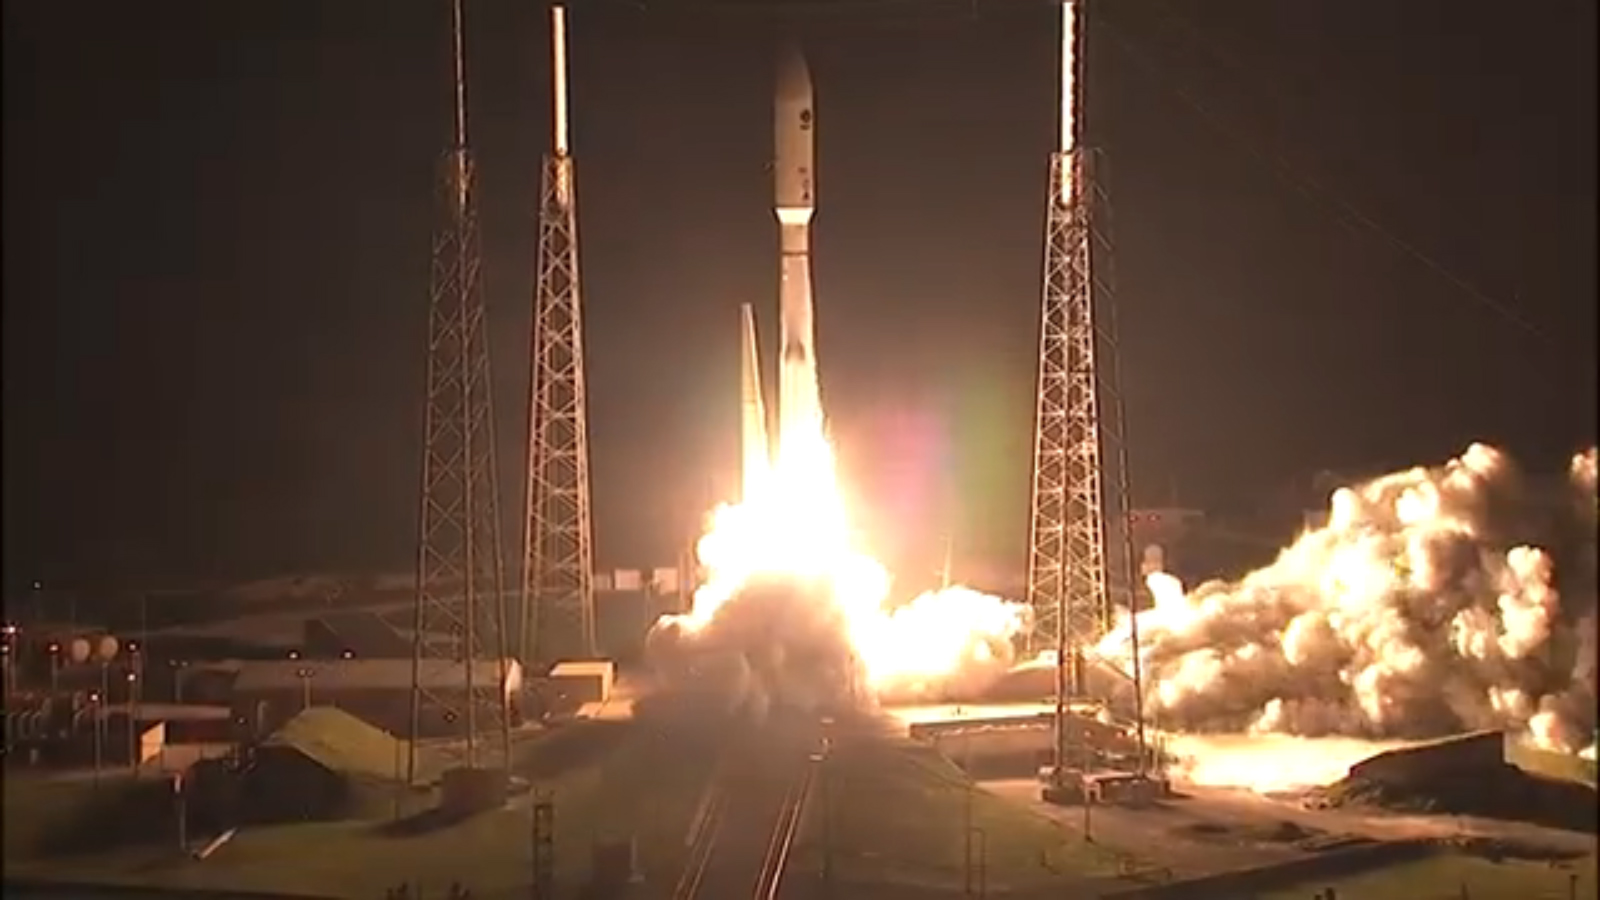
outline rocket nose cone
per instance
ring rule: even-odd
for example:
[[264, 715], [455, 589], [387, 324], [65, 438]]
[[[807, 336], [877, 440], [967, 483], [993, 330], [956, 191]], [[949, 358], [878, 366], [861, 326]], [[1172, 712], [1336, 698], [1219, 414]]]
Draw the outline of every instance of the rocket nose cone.
[[810, 75], [804, 56], [797, 44], [790, 43], [781, 48], [778, 56], [776, 96], [780, 99], [803, 99], [811, 93]]

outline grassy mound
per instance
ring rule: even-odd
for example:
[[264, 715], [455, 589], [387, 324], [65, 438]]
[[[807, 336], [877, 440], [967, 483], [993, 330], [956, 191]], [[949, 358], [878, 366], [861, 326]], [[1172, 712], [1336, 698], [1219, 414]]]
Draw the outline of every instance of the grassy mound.
[[1312, 794], [1313, 805], [1327, 807], [1366, 806], [1405, 812], [1476, 816], [1529, 823], [1570, 830], [1595, 832], [1599, 807], [1593, 786], [1534, 775], [1512, 765], [1504, 764], [1466, 772], [1416, 773], [1403, 779], [1375, 779], [1350, 776]]
[[817, 872], [828, 855], [834, 876], [841, 881], [916, 884], [932, 887], [959, 887], [964, 883], [967, 846], [966, 822], [983, 835], [972, 839], [975, 857], [981, 845], [986, 880], [992, 890], [1033, 888], [1115, 873], [1115, 859], [1107, 852], [1070, 838], [1051, 821], [976, 787], [958, 767], [929, 747], [903, 739], [875, 738], [844, 741], [836, 745], [824, 766], [796, 846], [796, 865], [799, 870]]

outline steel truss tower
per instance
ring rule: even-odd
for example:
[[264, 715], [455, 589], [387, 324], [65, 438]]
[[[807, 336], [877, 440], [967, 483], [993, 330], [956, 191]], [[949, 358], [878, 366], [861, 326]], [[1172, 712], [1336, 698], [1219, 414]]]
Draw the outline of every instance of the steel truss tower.
[[407, 777], [417, 776], [417, 738], [439, 734], [461, 737], [467, 766], [478, 766], [481, 735], [490, 721], [499, 728], [504, 758], [509, 761], [510, 700], [505, 690], [507, 667], [503, 566], [496, 479], [490, 372], [471, 159], [466, 140], [462, 0], [453, 0], [452, 11], [454, 82], [454, 142], [442, 160], [439, 186], [440, 222], [433, 240], [419, 540], [414, 621], [410, 745]]
[[1058, 679], [1063, 694], [1085, 694], [1082, 650], [1101, 639], [1112, 623], [1114, 595], [1125, 595], [1131, 586], [1124, 571], [1131, 559], [1126, 522], [1126, 460], [1117, 369], [1108, 206], [1098, 170], [1104, 166], [1100, 153], [1078, 145], [1076, 130], [1076, 14], [1082, 3], [1064, 3], [1062, 149], [1051, 156], [1038, 374], [1027, 599], [1035, 615], [1031, 649], [1055, 646], [1062, 658]]
[[592, 537], [585, 373], [572, 157], [569, 153], [565, 27], [565, 9], [552, 6], [554, 149], [545, 156], [539, 222], [539, 241], [530, 373], [520, 657], [526, 662], [596, 656]]

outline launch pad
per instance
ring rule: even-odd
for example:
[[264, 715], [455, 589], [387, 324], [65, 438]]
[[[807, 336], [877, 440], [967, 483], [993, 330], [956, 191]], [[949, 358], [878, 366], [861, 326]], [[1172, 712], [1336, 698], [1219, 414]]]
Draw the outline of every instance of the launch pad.
[[[1057, 720], [1055, 702], [1023, 703], [931, 704], [886, 706], [882, 712], [901, 734], [929, 745], [964, 769], [981, 774], [1039, 777], [1056, 771]], [[1140, 775], [1160, 761], [1149, 757], [1140, 766], [1140, 739], [1135, 725], [1117, 720], [1102, 704], [1087, 702], [1066, 704], [1063, 731], [1081, 769], [1093, 769], [1097, 781], [1109, 781], [1114, 773]]]

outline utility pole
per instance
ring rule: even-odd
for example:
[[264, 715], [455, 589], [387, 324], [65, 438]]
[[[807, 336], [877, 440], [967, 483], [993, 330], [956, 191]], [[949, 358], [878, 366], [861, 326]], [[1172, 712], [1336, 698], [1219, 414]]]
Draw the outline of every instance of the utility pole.
[[975, 788], [971, 757], [971, 732], [966, 730], [963, 734], [963, 752], [965, 773], [967, 780], [964, 796], [963, 823], [964, 843], [964, 896], [971, 896], [974, 882], [973, 873], [974, 862], [973, 849], [974, 828], [973, 819], [974, 793]]
[[552, 150], [545, 155], [539, 219], [538, 267], [533, 319], [524, 518], [524, 549], [519, 654], [525, 665], [564, 657], [596, 655], [586, 382], [573, 167], [568, 128], [566, 9], [558, 4], [551, 7], [554, 129]]
[[[479, 711], [497, 713], [505, 764], [511, 760], [504, 591], [487, 328], [482, 294], [473, 162], [467, 145], [462, 0], [451, 3], [454, 92], [453, 142], [442, 160], [439, 197], [441, 220], [434, 236], [431, 275], [424, 436], [413, 648], [408, 781], [416, 780], [419, 742], [425, 723], [445, 722], [463, 739], [467, 767], [478, 766]], [[497, 660], [498, 683], [484, 684], [478, 663], [486, 657]]]

